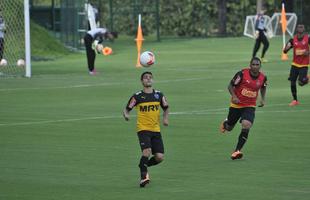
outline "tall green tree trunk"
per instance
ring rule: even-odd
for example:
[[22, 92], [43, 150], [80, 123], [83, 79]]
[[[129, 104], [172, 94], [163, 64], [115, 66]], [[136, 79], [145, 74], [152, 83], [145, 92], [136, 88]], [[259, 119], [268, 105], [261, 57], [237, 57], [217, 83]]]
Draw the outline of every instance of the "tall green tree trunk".
[[226, 0], [217, 0], [218, 14], [219, 27], [218, 28], [218, 34], [221, 36], [226, 36], [226, 30], [227, 14], [227, 8], [226, 6], [227, 4]]
[[265, 0], [257, 0], [256, 3], [256, 9], [257, 13], [258, 13], [264, 9], [263, 5], [264, 1]]

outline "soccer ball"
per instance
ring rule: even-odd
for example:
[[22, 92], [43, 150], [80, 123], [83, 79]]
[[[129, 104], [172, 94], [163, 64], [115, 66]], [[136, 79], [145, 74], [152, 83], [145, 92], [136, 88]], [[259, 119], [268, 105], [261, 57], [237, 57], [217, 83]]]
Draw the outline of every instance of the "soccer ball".
[[144, 67], [148, 67], [152, 66], [155, 62], [155, 56], [152, 52], [148, 51], [143, 52], [140, 56], [140, 64]]
[[101, 54], [104, 47], [102, 44], [97, 44], [96, 46], [96, 50], [98, 54]]
[[0, 66], [6, 66], [8, 63], [6, 59], [1, 59], [0, 64]]
[[19, 59], [17, 62], [17, 66], [21, 67], [25, 66], [25, 61], [23, 59]]

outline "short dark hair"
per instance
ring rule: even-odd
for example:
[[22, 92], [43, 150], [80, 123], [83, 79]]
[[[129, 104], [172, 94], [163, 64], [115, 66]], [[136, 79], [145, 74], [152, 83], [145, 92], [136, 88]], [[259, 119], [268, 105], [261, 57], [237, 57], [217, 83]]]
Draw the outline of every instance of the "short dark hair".
[[254, 60], [260, 61], [259, 62], [261, 66], [261, 59], [257, 57], [253, 57], [250, 62], [251, 65]]
[[105, 40], [109, 40], [113, 42], [115, 38], [116, 39], [118, 37], [118, 33], [116, 32], [112, 32], [109, 31], [105, 32], [103, 36]]
[[150, 71], [146, 71], [142, 73], [140, 77], [141, 82], [143, 80], [143, 76], [146, 74], [149, 74], [153, 76], [153, 75]]

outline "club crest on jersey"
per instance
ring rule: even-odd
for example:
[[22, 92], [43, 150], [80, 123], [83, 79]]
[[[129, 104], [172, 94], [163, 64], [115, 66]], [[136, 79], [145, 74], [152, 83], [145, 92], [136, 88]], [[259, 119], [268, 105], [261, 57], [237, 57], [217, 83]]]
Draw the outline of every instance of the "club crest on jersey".
[[129, 107], [132, 108], [136, 105], [136, 101], [134, 97], [132, 97], [129, 104]]
[[157, 99], [159, 99], [159, 95], [156, 93], [155, 92], [154, 97]]
[[241, 80], [241, 77], [239, 76], [235, 79], [234, 84], [237, 85], [238, 85]]

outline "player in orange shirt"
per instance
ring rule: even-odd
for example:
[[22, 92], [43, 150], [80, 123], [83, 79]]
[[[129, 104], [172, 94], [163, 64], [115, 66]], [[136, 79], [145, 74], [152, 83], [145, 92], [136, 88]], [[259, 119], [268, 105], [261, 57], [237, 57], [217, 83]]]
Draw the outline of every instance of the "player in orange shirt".
[[249, 131], [253, 124], [255, 116], [256, 101], [260, 90], [261, 98], [260, 107], [264, 106], [265, 102], [265, 96], [266, 92], [267, 80], [266, 76], [260, 71], [261, 65], [261, 60], [256, 57], [252, 58], [250, 63], [250, 67], [243, 69], [235, 74], [235, 75], [228, 85], [228, 89], [231, 95], [231, 102], [227, 119], [222, 122], [220, 129], [221, 132], [224, 133], [232, 130], [237, 122], [240, 121], [242, 128], [235, 150], [231, 156], [231, 160], [240, 159], [243, 157], [243, 153], [240, 151], [246, 142], [248, 137]]

